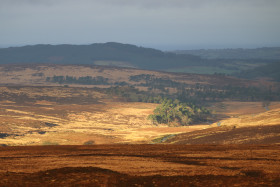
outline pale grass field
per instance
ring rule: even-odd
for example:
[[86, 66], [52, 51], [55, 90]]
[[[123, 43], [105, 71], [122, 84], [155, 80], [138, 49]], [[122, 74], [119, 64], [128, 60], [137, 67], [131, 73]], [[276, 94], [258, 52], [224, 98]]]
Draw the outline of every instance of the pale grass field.
[[[17, 109], [11, 109], [11, 104], [8, 108], [4, 103], [0, 103], [2, 110], [0, 117], [1, 121], [9, 128], [5, 130], [2, 125], [2, 132], [11, 132], [20, 136], [11, 136], [0, 139], [0, 144], [15, 145], [40, 145], [44, 144], [75, 145], [83, 144], [88, 141], [92, 141], [96, 144], [117, 143], [149, 143], [155, 138], [169, 134], [176, 134], [184, 132], [188, 132], [207, 127], [204, 125], [198, 126], [171, 128], [166, 125], [162, 125], [154, 126], [147, 118], [158, 104], [136, 103], [108, 102], [101, 105], [96, 104], [85, 106], [71, 105], [73, 106], [57, 106], [52, 102], [38, 101], [35, 103], [40, 103], [40, 107], [12, 107]], [[56, 115], [45, 113], [43, 116], [42, 113], [48, 110], [54, 111], [58, 110], [64, 115]], [[56, 124], [59, 126], [49, 127], [41, 124], [48, 123]], [[39, 134], [40, 131], [44, 131], [44, 134]]]
[[[15, 145], [46, 145], [50, 144], [69, 145], [80, 145], [90, 141], [94, 144], [129, 143], [153, 143], [152, 140], [167, 135], [184, 133], [218, 126], [217, 123], [197, 125], [182, 127], [169, 127], [166, 125], [160, 124], [156, 126], [151, 123], [146, 117], [156, 108], [157, 104], [141, 103], [105, 102], [102, 104], [80, 105], [58, 105], [54, 102], [40, 101], [36, 101], [41, 105], [15, 107], [13, 102], [6, 101], [0, 103], [1, 110], [0, 117], [2, 123], [1, 132], [11, 132], [19, 136], [11, 136], [0, 139], [0, 144]], [[250, 103], [236, 102], [221, 103], [228, 108], [224, 110], [225, 114], [230, 115], [234, 114], [234, 117], [228, 118], [220, 121], [221, 125], [226, 126], [234, 126], [239, 127], [261, 125], [279, 125], [280, 117], [279, 103], [271, 103], [271, 108], [277, 108], [262, 113], [263, 108], [260, 102]], [[43, 124], [48, 123], [56, 124], [58, 126], [50, 127]], [[41, 130], [46, 133], [40, 134]]]

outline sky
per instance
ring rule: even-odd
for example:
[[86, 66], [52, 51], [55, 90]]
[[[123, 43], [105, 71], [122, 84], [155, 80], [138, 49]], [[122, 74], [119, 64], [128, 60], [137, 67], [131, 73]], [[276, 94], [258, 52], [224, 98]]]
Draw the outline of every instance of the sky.
[[190, 49], [236, 48], [246, 48], [271, 47], [280, 46], [280, 0], [0, 0], [0, 47], [16, 46], [40, 44], [88, 44], [95, 43], [116, 42], [132, 44], [145, 47], [150, 47], [165, 50]]

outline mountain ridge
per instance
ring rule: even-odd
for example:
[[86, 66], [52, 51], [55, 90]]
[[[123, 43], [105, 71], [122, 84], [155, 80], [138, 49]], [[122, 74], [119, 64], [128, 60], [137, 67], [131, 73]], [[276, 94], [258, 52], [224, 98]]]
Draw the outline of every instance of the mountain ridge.
[[87, 45], [74, 45], [66, 44], [56, 45], [42, 44], [19, 47], [4, 48], [0, 49], [0, 64], [23, 63], [44, 63], [67, 64], [93, 64], [97, 61], [114, 61], [127, 62], [136, 67], [143, 69], [158, 69], [159, 67], [166, 68], [173, 66], [174, 62], [178, 66], [185, 65], [191, 63], [200, 63], [200, 58], [193, 55], [179, 55], [150, 48], [139, 47], [131, 44], [124, 44], [113, 42], [109, 42], [107, 43], [98, 43]]
[[[109, 42], [105, 43], [95, 43], [87, 45], [80, 45], [64, 44], [56, 45], [44, 44], [30, 45], [19, 47], [0, 48], [0, 64], [39, 64], [94, 65], [120, 67], [125, 67], [148, 70], [171, 72], [207, 74], [213, 74], [230, 75], [242, 78], [252, 79], [267, 78], [272, 80], [279, 81], [277, 74], [279, 70], [280, 48], [239, 49], [205, 50], [197, 50], [195, 54], [179, 54], [175, 52], [165, 52], [160, 50], [138, 46], [130, 44], [125, 44], [114, 42]], [[276, 58], [279, 54], [279, 60], [275, 59], [262, 58], [260, 56], [269, 57], [269, 54]], [[208, 53], [216, 58], [205, 58], [204, 56]], [[227, 55], [233, 55], [235, 58], [227, 58]], [[263, 49], [268, 52], [261, 53]], [[259, 56], [251, 56], [257, 54]]]

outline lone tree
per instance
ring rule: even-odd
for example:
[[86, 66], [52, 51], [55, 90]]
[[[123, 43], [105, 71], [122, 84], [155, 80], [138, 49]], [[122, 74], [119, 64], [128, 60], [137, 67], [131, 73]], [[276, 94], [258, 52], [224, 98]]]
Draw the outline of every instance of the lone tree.
[[204, 108], [205, 107], [199, 107], [193, 104], [183, 103], [182, 103], [178, 100], [174, 100], [166, 99], [162, 101], [162, 103], [154, 110], [154, 114], [149, 115], [148, 118], [149, 119], [155, 124], [167, 124], [170, 126], [184, 126], [189, 125], [193, 123], [201, 121], [205, 121], [210, 113], [210, 111], [209, 110]]

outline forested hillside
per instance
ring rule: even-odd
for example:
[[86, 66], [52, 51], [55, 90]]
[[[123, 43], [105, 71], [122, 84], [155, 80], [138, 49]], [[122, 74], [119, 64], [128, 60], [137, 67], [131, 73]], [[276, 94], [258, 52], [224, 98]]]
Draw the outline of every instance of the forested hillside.
[[134, 45], [110, 42], [103, 44], [99, 43], [88, 45], [39, 45], [8, 48], [0, 49], [0, 64], [9, 64], [14, 63], [18, 64], [27, 63], [42, 63], [65, 64], [90, 64], [107, 65], [124, 66], [145, 69], [159, 69], [161, 70], [174, 67], [181, 67], [191, 65], [202, 65], [205, 63], [199, 57], [192, 55], [179, 55], [172, 53], [163, 52], [159, 50], [148, 48], [138, 47]]
[[148, 70], [156, 70], [170, 72], [197, 73], [198, 74], [214, 74], [231, 75], [246, 78], [257, 79], [261, 77], [269, 77], [275, 80], [279, 80], [275, 74], [270, 71], [275, 71], [275, 63], [279, 63], [280, 55], [280, 48], [239, 49], [202, 50], [196, 50], [169, 52], [165, 52], [150, 48], [139, 47], [134, 45], [111, 42], [107, 43], [97, 43], [89, 45], [38, 45], [18, 47], [4, 48], [0, 49], [0, 64], [69, 64], [84, 65], [86, 64], [104, 66], [125, 67]]

